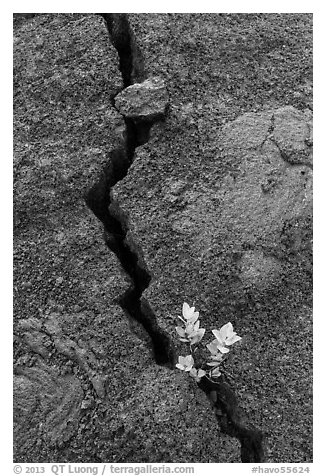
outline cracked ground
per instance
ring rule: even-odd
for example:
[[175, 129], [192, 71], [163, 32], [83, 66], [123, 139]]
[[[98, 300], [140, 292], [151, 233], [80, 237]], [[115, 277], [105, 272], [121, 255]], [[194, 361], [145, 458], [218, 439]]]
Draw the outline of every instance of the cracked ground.
[[[213, 328], [231, 320], [243, 340], [227, 364], [233, 376], [233, 389], [250, 423], [265, 433], [267, 462], [303, 462], [312, 460], [312, 333], [311, 329], [312, 269], [311, 246], [312, 188], [312, 17], [305, 14], [232, 14], [228, 15], [170, 14], [131, 14], [128, 19], [142, 56], [134, 53], [132, 83], [158, 75], [166, 81], [170, 102], [166, 118], [152, 126], [148, 143], [135, 144], [132, 161], [123, 179], [112, 186], [111, 197], [124, 218], [125, 238], [150, 275], [150, 284], [142, 293], [159, 327], [179, 353], [183, 352], [173, 330], [183, 302], [195, 303], [205, 328]], [[118, 301], [130, 288], [130, 276], [108, 244], [108, 231], [87, 206], [85, 197], [103, 174], [114, 150], [125, 149], [128, 125], [114, 106], [114, 98], [126, 87], [118, 51], [102, 17], [90, 14], [45, 14], [14, 19], [14, 441], [14, 459], [20, 462], [241, 462], [240, 441], [221, 431], [206, 395], [180, 372], [156, 364], [151, 335]]]

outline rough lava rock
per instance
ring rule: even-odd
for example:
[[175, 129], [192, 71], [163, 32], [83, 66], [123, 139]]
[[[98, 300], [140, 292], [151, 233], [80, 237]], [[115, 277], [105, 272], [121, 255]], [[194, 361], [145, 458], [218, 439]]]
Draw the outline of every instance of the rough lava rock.
[[76, 433], [81, 415], [81, 406], [84, 394], [80, 381], [72, 375], [60, 376], [57, 369], [46, 364], [41, 359], [31, 368], [25, 366], [17, 367], [14, 377], [14, 450], [17, 455], [30, 452], [32, 442], [40, 451], [45, 443], [52, 446], [65, 444]]
[[302, 114], [301, 112], [292, 107], [288, 106], [277, 111], [274, 115], [273, 120], [274, 124], [273, 129], [273, 137], [282, 154], [283, 158], [292, 164], [300, 164], [312, 166], [312, 147], [313, 143], [312, 122], [312, 113], [308, 108], [305, 115], [307, 120], [303, 121]]
[[115, 97], [115, 104], [119, 112], [125, 117], [136, 121], [141, 120], [150, 122], [156, 119], [164, 116], [169, 101], [168, 92], [164, 80], [159, 77], [151, 77], [140, 83], [134, 84], [126, 88]]

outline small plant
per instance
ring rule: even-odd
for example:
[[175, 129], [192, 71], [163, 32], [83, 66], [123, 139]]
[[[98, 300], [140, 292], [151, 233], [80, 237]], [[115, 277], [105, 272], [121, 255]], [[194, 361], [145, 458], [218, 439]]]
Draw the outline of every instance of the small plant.
[[217, 378], [221, 376], [220, 366], [225, 359], [230, 350], [229, 347], [242, 338], [233, 331], [231, 321], [224, 325], [218, 330], [214, 329], [212, 332], [215, 338], [213, 341], [206, 345], [206, 347], [210, 353], [209, 360], [206, 364], [207, 369], [197, 368], [195, 366], [194, 354], [198, 348], [198, 345], [202, 339], [205, 333], [205, 329], [200, 327], [199, 312], [195, 311], [195, 307], [190, 307], [187, 303], [183, 303], [182, 316], [177, 316], [184, 324], [175, 328], [181, 342], [189, 344], [190, 353], [184, 357], [180, 355], [176, 367], [179, 369], [186, 372], [198, 382], [205, 376], [210, 379]]

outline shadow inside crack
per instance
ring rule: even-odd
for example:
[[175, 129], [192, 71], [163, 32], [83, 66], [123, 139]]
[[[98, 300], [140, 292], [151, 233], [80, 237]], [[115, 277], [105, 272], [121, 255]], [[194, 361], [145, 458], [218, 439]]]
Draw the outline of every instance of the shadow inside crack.
[[198, 383], [198, 387], [204, 391], [213, 405], [217, 419], [218, 419], [222, 432], [230, 436], [238, 439], [241, 445], [241, 463], [260, 463], [265, 461], [264, 444], [264, 437], [261, 431], [253, 427], [246, 426], [243, 421], [243, 415], [234, 392], [222, 376], [218, 381], [213, 381], [205, 376]]
[[136, 82], [141, 82], [145, 79], [144, 62], [142, 53], [136, 42], [134, 35], [129, 23], [127, 14], [123, 13], [98, 13], [104, 20], [112, 42], [118, 53], [119, 57], [119, 68], [122, 76], [124, 87], [125, 88]]
[[[111, 197], [111, 188], [126, 176], [134, 158], [136, 148], [148, 142], [152, 125], [159, 119], [147, 120], [134, 120], [124, 117], [125, 127], [125, 142], [120, 148], [111, 151], [107, 164], [98, 182], [91, 187], [85, 198], [86, 203], [98, 219], [103, 223], [105, 231], [105, 240], [108, 247], [117, 257], [124, 271], [130, 279], [130, 288], [117, 301], [128, 316], [142, 324], [151, 339], [156, 363], [170, 367], [174, 364], [175, 359], [171, 341], [165, 332], [159, 328], [154, 314], [147, 301], [141, 296], [150, 283], [151, 277], [143, 262], [141, 265], [135, 246], [130, 237], [126, 240], [128, 225], [121, 212], [117, 203], [112, 204]], [[102, 13], [98, 14], [104, 19], [112, 43], [119, 55], [119, 67], [125, 88], [134, 83], [145, 79], [144, 64], [141, 51], [138, 47], [126, 13]], [[114, 107], [114, 97], [111, 103]]]
[[99, 181], [93, 185], [85, 197], [86, 204], [103, 224], [105, 231], [105, 240], [108, 247], [117, 257], [124, 271], [130, 279], [130, 287], [117, 301], [126, 313], [132, 318], [141, 323], [151, 339], [156, 363], [160, 365], [172, 366], [174, 361], [174, 355], [169, 337], [159, 328], [154, 314], [146, 300], [142, 296], [145, 289], [149, 286], [151, 279], [149, 272], [140, 264], [137, 252], [126, 242], [127, 228], [117, 206], [114, 207], [114, 213], [110, 207], [111, 201], [111, 188], [127, 174], [131, 162], [125, 149], [121, 148], [113, 151]]

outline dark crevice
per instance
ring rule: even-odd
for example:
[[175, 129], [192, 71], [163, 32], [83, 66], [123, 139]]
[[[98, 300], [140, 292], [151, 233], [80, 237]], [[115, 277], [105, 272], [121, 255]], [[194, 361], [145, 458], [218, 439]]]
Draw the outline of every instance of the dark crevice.
[[133, 32], [129, 24], [127, 14], [123, 13], [100, 13], [99, 15], [104, 19], [113, 45], [117, 50], [119, 57], [119, 68], [122, 75], [124, 87], [125, 88], [137, 82], [141, 82], [146, 79], [144, 68], [144, 61], [141, 51], [137, 45]]
[[259, 430], [244, 423], [244, 417], [243, 413], [239, 407], [237, 399], [234, 392], [224, 378], [220, 376], [219, 381], [212, 381], [206, 377], [203, 377], [198, 384], [199, 388], [204, 391], [214, 406], [216, 416], [220, 424], [221, 431], [229, 436], [237, 438], [241, 445], [241, 463], [255, 463], [264, 462], [265, 458], [264, 451], [264, 440], [263, 433]]
[[[141, 295], [150, 284], [151, 277], [144, 264], [140, 262], [140, 259], [134, 245], [126, 240], [128, 226], [117, 205], [112, 203], [111, 191], [114, 186], [127, 175], [129, 167], [133, 163], [136, 148], [148, 141], [150, 129], [154, 122], [142, 121], [136, 122], [124, 117], [126, 131], [124, 144], [110, 153], [108, 162], [102, 173], [100, 180], [90, 189], [85, 198], [87, 205], [103, 224], [105, 231], [105, 240], [108, 247], [117, 257], [130, 282], [130, 286], [123, 296], [119, 297], [117, 301], [126, 313], [133, 319], [142, 324], [151, 339], [156, 364], [172, 367], [175, 359], [172, 345], [168, 336], [158, 326], [155, 316], [148, 303]], [[120, 60], [120, 69], [125, 87], [134, 83], [136, 79], [144, 78], [143, 65], [139, 49], [136, 45], [126, 14], [99, 14], [104, 18], [113, 44], [118, 52]]]
[[[128, 316], [141, 323], [151, 339], [155, 360], [157, 364], [173, 368], [176, 360], [175, 353], [170, 338], [158, 325], [154, 313], [149, 304], [142, 295], [150, 283], [151, 277], [141, 257], [141, 253], [128, 235], [128, 224], [117, 203], [113, 202], [111, 196], [111, 191], [114, 186], [127, 175], [129, 167], [133, 163], [136, 148], [148, 141], [150, 129], [154, 122], [140, 121], [136, 122], [125, 117], [126, 137], [124, 145], [110, 153], [109, 159], [100, 179], [89, 191], [85, 199], [88, 206], [104, 226], [106, 243], [108, 247], [117, 257], [123, 269], [130, 280], [130, 287], [117, 301]], [[216, 383], [205, 377], [197, 384], [213, 403], [222, 432], [239, 440], [241, 444], [241, 462], [264, 462], [262, 431], [244, 425], [242, 413], [239, 408], [235, 394], [229, 385], [221, 378]], [[123, 79], [124, 87], [146, 79], [143, 58], [137, 45], [126, 14], [99, 14], [104, 18], [111, 40], [119, 55], [120, 61], [120, 69]]]
[[85, 199], [88, 206], [104, 226], [106, 243], [109, 248], [117, 257], [124, 271], [130, 279], [131, 285], [124, 295], [117, 300], [126, 313], [135, 320], [141, 323], [151, 338], [156, 364], [172, 366], [174, 359], [172, 348], [169, 338], [158, 326], [153, 312], [148, 304], [142, 297], [143, 292], [150, 285], [151, 277], [145, 267], [140, 265], [138, 255], [126, 241], [127, 227], [122, 218], [117, 211], [117, 207], [111, 208], [111, 188], [127, 174], [131, 161], [126, 150], [132, 150], [130, 145], [126, 148], [115, 149], [111, 154], [109, 162], [102, 174], [101, 178], [89, 191]]

